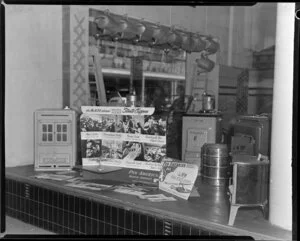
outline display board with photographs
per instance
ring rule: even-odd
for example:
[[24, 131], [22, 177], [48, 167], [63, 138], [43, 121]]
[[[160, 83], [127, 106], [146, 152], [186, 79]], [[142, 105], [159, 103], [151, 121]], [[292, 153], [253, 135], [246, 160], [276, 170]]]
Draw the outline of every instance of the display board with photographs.
[[167, 116], [153, 115], [155, 109], [151, 107], [124, 107], [90, 106], [82, 106], [82, 114], [80, 118], [82, 153], [82, 166], [95, 165], [102, 165], [132, 168], [152, 170], [160, 171], [162, 159], [166, 156], [166, 140]]

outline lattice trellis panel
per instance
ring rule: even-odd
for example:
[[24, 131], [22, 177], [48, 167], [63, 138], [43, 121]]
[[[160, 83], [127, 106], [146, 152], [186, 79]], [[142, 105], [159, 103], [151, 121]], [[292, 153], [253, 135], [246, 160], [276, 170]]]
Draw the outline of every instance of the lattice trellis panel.
[[236, 103], [236, 96], [228, 95], [224, 95], [226, 96], [219, 95], [219, 103], [218, 110], [222, 112], [231, 112], [231, 113], [236, 111], [236, 107], [235, 109]]
[[238, 76], [237, 81], [237, 85], [236, 104], [236, 112], [242, 114], [243, 114], [247, 113], [248, 105], [248, 89], [249, 77], [249, 73], [248, 69], [246, 69], [242, 71], [242, 73]]
[[71, 24], [71, 32], [72, 30], [71, 39], [72, 46], [71, 49], [71, 86], [70, 84], [71, 90], [71, 98], [70, 102], [73, 109], [80, 110], [81, 105], [88, 105], [89, 94], [88, 77], [87, 70], [88, 72], [87, 63], [87, 58], [88, 54], [87, 50], [88, 44], [87, 40], [88, 38], [88, 30], [86, 26], [86, 22], [88, 18], [82, 14], [80, 14], [76, 13], [71, 14], [71, 22], [74, 24]]

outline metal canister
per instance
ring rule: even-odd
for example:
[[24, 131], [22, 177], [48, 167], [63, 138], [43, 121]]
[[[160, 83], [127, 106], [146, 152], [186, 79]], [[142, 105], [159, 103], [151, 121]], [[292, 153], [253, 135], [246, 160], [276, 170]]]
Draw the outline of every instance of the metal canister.
[[213, 111], [215, 108], [215, 99], [214, 95], [207, 94], [205, 91], [202, 96], [202, 107], [203, 111]]
[[132, 94], [133, 95], [127, 95], [127, 100], [126, 105], [129, 107], [135, 107], [136, 105], [137, 100], [137, 96]]
[[232, 172], [231, 170], [230, 161], [228, 153], [228, 148], [226, 144], [215, 144], [205, 143], [202, 148], [202, 156], [201, 160], [202, 170], [202, 181], [210, 185], [217, 186], [222, 186], [227, 185]]

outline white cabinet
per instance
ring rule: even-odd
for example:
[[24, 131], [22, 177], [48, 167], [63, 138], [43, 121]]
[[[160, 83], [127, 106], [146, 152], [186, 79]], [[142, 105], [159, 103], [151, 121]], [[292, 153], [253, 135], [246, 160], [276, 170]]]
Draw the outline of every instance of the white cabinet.
[[199, 166], [199, 174], [201, 167], [201, 149], [204, 143], [219, 143], [221, 140], [220, 124], [221, 120], [221, 116], [216, 114], [187, 114], [183, 116], [182, 137], [182, 160], [191, 163], [195, 164]]
[[35, 111], [35, 170], [69, 170], [75, 165], [76, 161], [76, 116], [75, 111], [69, 109], [59, 110], [51, 110], [44, 109]]

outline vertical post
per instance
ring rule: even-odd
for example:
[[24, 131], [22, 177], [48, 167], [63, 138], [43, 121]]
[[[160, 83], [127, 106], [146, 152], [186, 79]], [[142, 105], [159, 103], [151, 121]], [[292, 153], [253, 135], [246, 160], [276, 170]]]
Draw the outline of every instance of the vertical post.
[[[0, 146], [1, 144], [0, 152], [0, 156], [1, 160], [3, 160], [0, 167], [0, 173], [1, 177], [0, 182], [0, 186], [1, 190], [5, 190], [5, 162], [4, 164], [5, 156], [5, 140], [6, 138], [5, 131], [5, 81], [4, 78], [1, 82], [0, 87], [1, 94], [0, 99], [0, 110], [1, 114], [0, 121], [0, 134], [1, 132], [0, 139]], [[6, 225], [5, 218], [5, 205], [9, 205], [4, 201], [5, 199], [5, 191], [2, 191], [0, 195], [0, 233], [5, 232]], [[0, 74], [1, 76], [5, 76], [5, 58], [3, 53], [5, 52], [5, 41], [3, 41], [3, 43], [0, 47], [0, 51], [1, 55], [0, 59]], [[1, 5], [0, 8], [0, 14], [1, 12], [0, 20], [0, 24], [1, 28], [0, 32], [3, 37], [5, 33], [5, 10], [3, 5]]]
[[232, 6], [230, 7], [229, 22], [229, 31], [228, 48], [228, 54], [227, 65], [230, 66], [232, 65], [232, 53], [233, 49], [232, 45], [233, 41], [233, 31], [234, 15], [234, 6]]
[[145, 77], [143, 74], [142, 79], [142, 83], [141, 98], [141, 106], [146, 106], [145, 91]]
[[70, 106], [70, 55], [70, 6], [68, 5], [63, 5], [62, 8], [62, 27], [63, 25], [62, 40], [63, 45], [62, 58], [63, 64], [62, 68], [63, 72], [62, 85], [62, 92], [63, 106]]
[[275, 62], [275, 67], [273, 93], [272, 130], [271, 141], [270, 176], [270, 200], [269, 221], [273, 224], [289, 230], [292, 230], [292, 125], [293, 83], [294, 25], [294, 21], [295, 3], [277, 3], [277, 10], [276, 37]]

